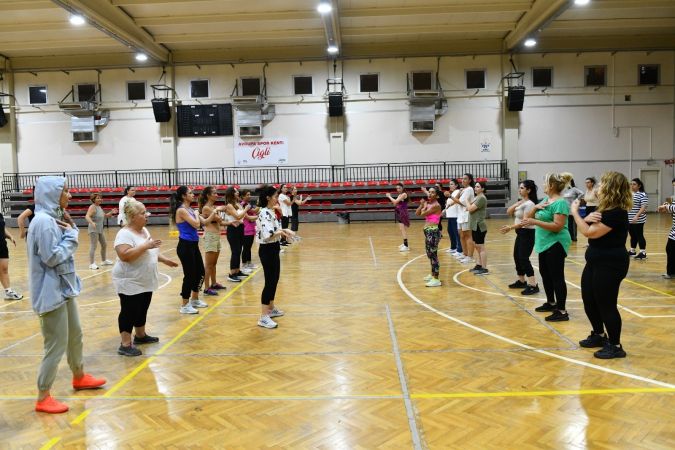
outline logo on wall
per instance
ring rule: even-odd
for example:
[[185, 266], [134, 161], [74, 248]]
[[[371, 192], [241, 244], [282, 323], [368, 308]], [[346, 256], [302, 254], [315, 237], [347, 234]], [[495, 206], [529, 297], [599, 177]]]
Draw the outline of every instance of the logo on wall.
[[480, 132], [480, 149], [481, 153], [487, 153], [491, 152], [492, 140], [492, 133], [490, 132]]
[[236, 140], [234, 150], [235, 166], [270, 166], [283, 165], [288, 163], [288, 146], [286, 138], [274, 138], [276, 139], [253, 140]]

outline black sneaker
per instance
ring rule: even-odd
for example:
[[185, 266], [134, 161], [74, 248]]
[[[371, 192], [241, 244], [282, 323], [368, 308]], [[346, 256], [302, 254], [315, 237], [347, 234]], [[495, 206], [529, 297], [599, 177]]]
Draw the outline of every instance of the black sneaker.
[[558, 310], [554, 310], [552, 314], [546, 317], [545, 318], [546, 321], [556, 322], [561, 321], [569, 321], [569, 316], [567, 313], [563, 313]]
[[623, 349], [621, 345], [617, 346], [613, 345], [606, 341], [602, 350], [599, 350], [594, 353], [594, 357], [601, 359], [607, 359], [622, 358], [626, 357], [626, 353]]
[[133, 343], [135, 345], [142, 344], [155, 343], [159, 342], [159, 338], [158, 337], [154, 337], [146, 334], [145, 336], [141, 337], [134, 336]]
[[[521, 292], [522, 295], [532, 295], [540, 292], [538, 285], [532, 286], [531, 285], [527, 285], [527, 287], [522, 291]], [[547, 303], [546, 303], [547, 305], [549, 304]]]
[[579, 346], [586, 348], [592, 348], [603, 347], [607, 342], [607, 337], [600, 334], [596, 334], [593, 330], [591, 333], [586, 339], [579, 341]]
[[628, 256], [631, 257], [632, 257], [636, 256], [636, 252], [632, 250], [629, 250], [628, 252]]
[[138, 356], [142, 355], [142, 354], [141, 350], [131, 345], [127, 347], [120, 345], [117, 352], [119, 355], [132, 357], [134, 356]]
[[483, 268], [482, 267], [481, 265], [476, 265], [471, 269], [468, 271], [471, 273], [475, 273]]
[[483, 267], [474, 272], [474, 275], [485, 275], [489, 274], [489, 270], [487, 268], [483, 268]]
[[536, 308], [535, 309], [536, 312], [550, 312], [555, 310], [555, 304], [550, 304], [547, 302], [542, 305]]
[[234, 274], [232, 275], [228, 275], [227, 280], [231, 282], [241, 282], [241, 279], [238, 278], [236, 274], [235, 276]]
[[238, 273], [233, 276], [237, 277], [241, 279], [244, 278], [248, 278], [246, 277], [250, 276], [240, 271]]
[[645, 252], [640, 252], [640, 253], [636, 255], [634, 259], [637, 260], [643, 260], [647, 259], [647, 256]]
[[511, 289], [520, 289], [525, 288], [528, 286], [526, 282], [519, 280], [518, 280], [507, 286]]

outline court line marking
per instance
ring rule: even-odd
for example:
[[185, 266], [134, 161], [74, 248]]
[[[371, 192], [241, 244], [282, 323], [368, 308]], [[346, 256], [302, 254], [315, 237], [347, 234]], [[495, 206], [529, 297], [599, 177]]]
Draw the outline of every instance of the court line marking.
[[[185, 328], [160, 348], [157, 352], [146, 359], [102, 395], [90, 397], [87, 399], [102, 398], [108, 398], [124, 386], [156, 359], [156, 355], [160, 355], [167, 350], [188, 332], [198, 324], [221, 304], [224, 302], [257, 274], [261, 269], [259, 268], [248, 277], [241, 282], [212, 306], [208, 308], [194, 320], [189, 323]], [[92, 412], [92, 408], [88, 408], [70, 422], [70, 425], [77, 425]], [[61, 437], [51, 439], [44, 444], [41, 450], [49, 450], [63, 438]]]
[[620, 371], [575, 359], [556, 354], [548, 351], [537, 349], [528, 345], [500, 335], [476, 326], [445, 313], [427, 304], [419, 299], [406, 287], [401, 278], [402, 274], [406, 267], [418, 259], [426, 255], [422, 254], [410, 260], [401, 266], [397, 273], [397, 280], [400, 287], [409, 298], [420, 305], [451, 321], [488, 336], [519, 347], [529, 349], [541, 354], [547, 356], [577, 365], [620, 376], [655, 385], [662, 387], [675, 389], [675, 385], [650, 378], [626, 372]]
[[373, 241], [371, 237], [371, 236], [368, 237], [370, 244], [371, 254], [374, 262], [374, 266], [377, 267], [377, 259], [375, 253]]
[[0, 354], [1, 354], [13, 348], [22, 344], [35, 337], [40, 335], [41, 333], [39, 332], [20, 340], [4, 348], [0, 349]]

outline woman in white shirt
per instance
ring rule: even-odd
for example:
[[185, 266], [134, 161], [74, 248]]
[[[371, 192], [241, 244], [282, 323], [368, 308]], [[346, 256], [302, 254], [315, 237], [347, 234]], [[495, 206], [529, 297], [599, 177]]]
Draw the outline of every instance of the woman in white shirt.
[[446, 251], [453, 255], [462, 254], [462, 244], [459, 235], [457, 221], [459, 206], [452, 199], [459, 199], [460, 192], [456, 180], [452, 179], [449, 183], [449, 195], [446, 201], [445, 211], [445, 216], [448, 220], [448, 233], [451, 243], [451, 247]]
[[136, 191], [135, 186], [127, 186], [124, 191], [124, 195], [119, 202], [118, 213], [119, 211], [118, 218], [118, 225], [122, 227], [126, 225], [125, 206], [126, 202], [134, 198]]
[[261, 315], [258, 321], [258, 326], [266, 328], [275, 328], [279, 325], [271, 318], [283, 316], [284, 312], [275, 307], [275, 298], [277, 285], [280, 277], [280, 238], [285, 237], [291, 238], [296, 234], [292, 231], [281, 227], [276, 217], [274, 209], [278, 202], [278, 194], [273, 186], [263, 186], [257, 190], [259, 211], [256, 221], [256, 234], [259, 244], [259, 256], [264, 272], [265, 284], [261, 296]]
[[514, 246], [513, 254], [518, 280], [508, 286], [510, 289], [522, 289], [521, 295], [532, 295], [539, 292], [538, 286], [532, 265], [529, 259], [534, 246], [535, 225], [524, 226], [521, 222], [539, 202], [537, 195], [537, 187], [533, 180], [525, 180], [519, 184], [519, 192], [520, 200], [507, 209], [507, 213], [515, 217], [515, 222], [513, 226], [505, 225], [500, 228], [500, 233], [505, 234], [512, 230], [516, 231], [516, 240]]
[[[120, 298], [121, 308], [118, 318], [118, 325], [122, 343], [118, 349], [118, 354], [125, 356], [138, 356], [143, 353], [133, 345], [158, 342], [159, 338], [148, 335], [145, 330], [147, 312], [151, 302], [153, 291], [158, 289], [158, 276], [157, 263], [161, 262], [170, 267], [177, 267], [178, 263], [161, 255], [158, 250], [162, 242], [152, 238], [149, 232], [145, 227], [147, 220], [146, 208], [143, 204], [131, 198], [125, 204], [124, 214], [127, 220], [126, 224], [117, 234], [114, 245], [118, 257], [112, 272], [113, 283]], [[131, 335], [132, 329], [136, 329], [132, 345]]]
[[[281, 209], [281, 226], [284, 230], [289, 228], [290, 219], [292, 216], [292, 202], [288, 194], [288, 187], [286, 184], [282, 184], [279, 189], [278, 202]], [[282, 236], [280, 245], [287, 246], [288, 242], [285, 236]]]
[[472, 237], [472, 233], [469, 222], [470, 214], [467, 208], [471, 205], [475, 197], [473, 188], [475, 183], [473, 175], [469, 173], [465, 173], [462, 178], [462, 183], [463, 187], [460, 191], [459, 198], [450, 197], [458, 206], [457, 221], [463, 253], [458, 253], [455, 255], [461, 263], [467, 264], [471, 262], [474, 250], [474, 245]]

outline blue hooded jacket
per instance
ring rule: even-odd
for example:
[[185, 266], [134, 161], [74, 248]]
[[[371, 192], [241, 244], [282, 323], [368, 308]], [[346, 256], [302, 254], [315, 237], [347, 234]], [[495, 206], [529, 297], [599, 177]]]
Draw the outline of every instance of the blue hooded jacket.
[[30, 273], [30, 286], [32, 307], [37, 314], [42, 315], [58, 308], [64, 304], [67, 299], [76, 297], [81, 292], [81, 281], [75, 271], [75, 263], [73, 255], [78, 246], [78, 229], [63, 230], [56, 224], [56, 219], [60, 219], [62, 214], [59, 201], [66, 182], [65, 177], [51, 176], [45, 176], [38, 179], [34, 192], [35, 204], [35, 215], [28, 230], [27, 245]]

